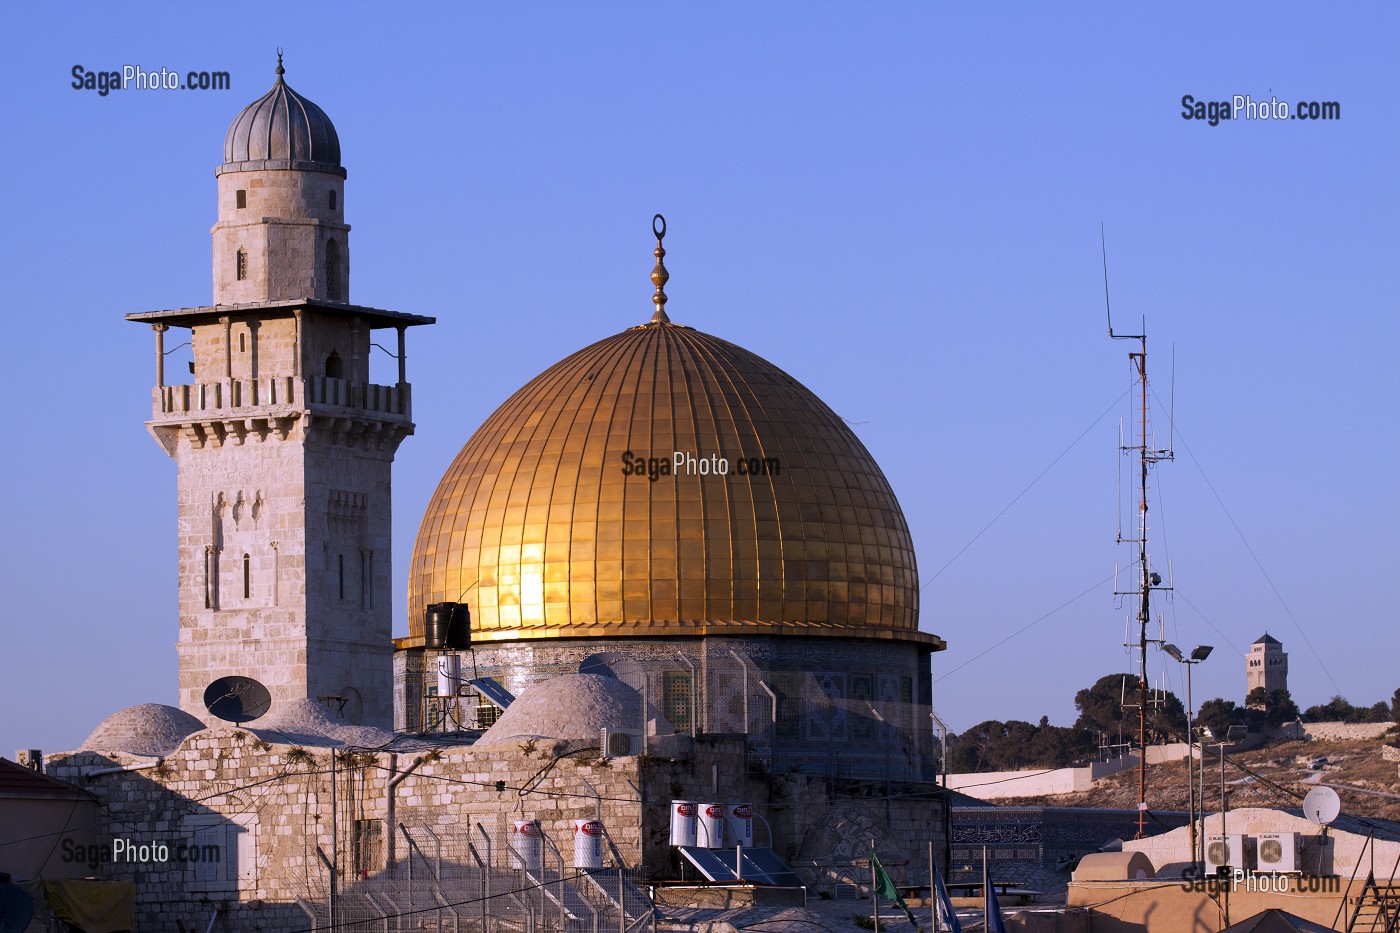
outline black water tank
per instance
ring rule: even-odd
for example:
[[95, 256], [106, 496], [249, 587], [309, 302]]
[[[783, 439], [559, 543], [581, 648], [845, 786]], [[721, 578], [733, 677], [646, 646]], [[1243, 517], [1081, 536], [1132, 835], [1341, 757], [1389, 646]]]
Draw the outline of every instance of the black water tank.
[[457, 604], [453, 603], [439, 603], [429, 605], [425, 611], [425, 647], [429, 649], [440, 649], [445, 648], [451, 623], [452, 611]]
[[451, 602], [430, 604], [425, 611], [425, 647], [429, 649], [441, 649], [464, 650], [471, 648], [471, 623], [468, 605]]
[[451, 618], [447, 636], [447, 647], [456, 650], [466, 650], [471, 648], [471, 618], [468, 604], [452, 604]]

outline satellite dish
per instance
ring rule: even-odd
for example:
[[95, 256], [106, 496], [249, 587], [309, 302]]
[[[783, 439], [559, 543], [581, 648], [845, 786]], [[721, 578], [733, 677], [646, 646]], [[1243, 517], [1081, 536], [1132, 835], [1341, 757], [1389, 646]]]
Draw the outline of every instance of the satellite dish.
[[266, 714], [271, 705], [271, 697], [267, 688], [259, 682], [249, 677], [234, 675], [217, 679], [206, 688], [203, 699], [206, 707], [211, 714], [220, 719], [232, 723], [241, 723], [253, 721]]
[[33, 917], [33, 901], [29, 893], [17, 885], [10, 883], [0, 883], [0, 933], [19, 933], [28, 927]]
[[1328, 825], [1336, 819], [1340, 813], [1341, 803], [1339, 796], [1333, 788], [1326, 786], [1317, 786], [1308, 792], [1304, 799], [1303, 808], [1305, 817], [1312, 823], [1323, 826]]

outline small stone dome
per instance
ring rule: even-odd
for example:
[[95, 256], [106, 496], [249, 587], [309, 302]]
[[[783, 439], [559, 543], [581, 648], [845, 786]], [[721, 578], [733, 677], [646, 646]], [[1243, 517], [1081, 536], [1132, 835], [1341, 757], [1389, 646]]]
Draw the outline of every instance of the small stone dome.
[[292, 90], [283, 79], [284, 71], [279, 54], [276, 80], [271, 90], [244, 108], [229, 127], [224, 144], [224, 171], [233, 171], [260, 168], [293, 168], [315, 170], [334, 170], [340, 168], [340, 146], [336, 130], [327, 115], [314, 103]]
[[80, 750], [103, 753], [120, 752], [138, 756], [163, 757], [174, 752], [189, 735], [204, 729], [203, 723], [189, 713], [168, 705], [149, 703], [134, 706], [115, 713], [103, 720], [81, 745]]
[[[635, 689], [612, 677], [592, 674], [564, 674], [530, 686], [500, 716], [474, 745], [480, 748], [507, 748], [532, 739], [558, 742], [567, 751], [598, 745], [603, 728], [637, 730], [642, 729], [641, 696]], [[657, 722], [657, 733], [668, 733], [675, 730], [669, 723]], [[652, 720], [661, 718], [659, 713], [650, 710]]]
[[343, 746], [378, 747], [392, 740], [392, 734], [372, 726], [359, 726], [348, 723], [339, 712], [333, 712], [313, 699], [302, 698], [279, 704], [267, 715], [242, 727], [268, 742], [320, 747]]

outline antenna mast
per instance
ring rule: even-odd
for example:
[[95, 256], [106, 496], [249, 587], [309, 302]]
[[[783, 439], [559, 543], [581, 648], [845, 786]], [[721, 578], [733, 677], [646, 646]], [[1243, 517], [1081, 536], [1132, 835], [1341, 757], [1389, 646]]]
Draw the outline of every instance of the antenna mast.
[[1151, 616], [1150, 594], [1154, 590], [1169, 590], [1172, 586], [1161, 586], [1161, 576], [1153, 571], [1147, 547], [1149, 502], [1148, 493], [1148, 478], [1151, 467], [1161, 461], [1174, 459], [1170, 438], [1166, 449], [1155, 448], [1150, 430], [1146, 327], [1137, 335], [1118, 334], [1113, 331], [1108, 296], [1106, 245], [1101, 228], [1104, 262], [1105, 301], [1111, 340], [1138, 340], [1140, 350], [1127, 354], [1134, 369], [1139, 399], [1139, 422], [1138, 443], [1130, 446], [1120, 436], [1120, 451], [1137, 459], [1138, 479], [1136, 491], [1138, 521], [1133, 537], [1125, 538], [1120, 527], [1117, 537], [1118, 544], [1137, 544], [1137, 588], [1130, 591], [1115, 591], [1115, 596], [1138, 596], [1137, 616], [1139, 639], [1125, 646], [1137, 649], [1140, 661], [1138, 702], [1139, 752], [1138, 839], [1145, 835], [1147, 808], [1146, 751], [1146, 731], [1149, 697], [1147, 666], [1147, 648], [1150, 643], [1160, 644], [1161, 639], [1148, 640], [1148, 627]]

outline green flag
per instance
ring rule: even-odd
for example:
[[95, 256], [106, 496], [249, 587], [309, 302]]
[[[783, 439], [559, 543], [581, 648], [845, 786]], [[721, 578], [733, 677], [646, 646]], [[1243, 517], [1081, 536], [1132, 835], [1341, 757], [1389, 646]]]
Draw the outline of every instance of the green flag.
[[917, 928], [917, 922], [912, 912], [902, 898], [892, 879], [888, 874], [879, 861], [873, 846], [870, 852], [870, 859], [874, 880], [876, 896], [894, 902]]

